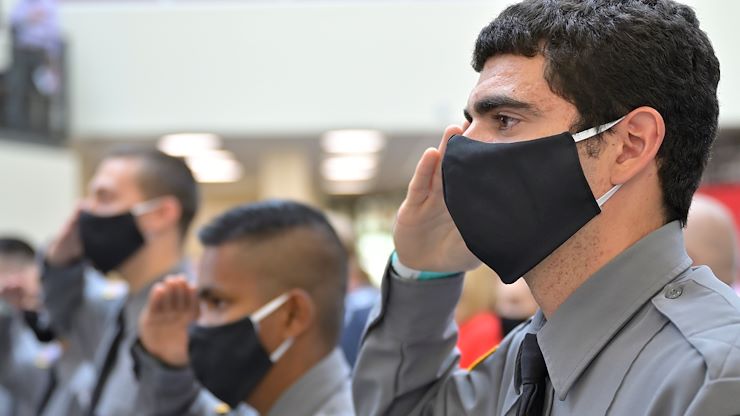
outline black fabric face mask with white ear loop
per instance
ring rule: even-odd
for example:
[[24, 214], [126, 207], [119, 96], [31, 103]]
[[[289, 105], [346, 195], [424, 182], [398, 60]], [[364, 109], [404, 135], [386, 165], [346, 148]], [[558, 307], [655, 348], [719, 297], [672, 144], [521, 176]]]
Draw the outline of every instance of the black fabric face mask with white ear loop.
[[446, 206], [467, 247], [474, 255], [498, 274], [505, 284], [513, 283], [538, 264], [601, 212], [600, 208], [622, 185], [616, 185], [596, 200], [583, 172], [575, 143], [597, 136], [620, 122], [621, 118], [612, 122], [574, 134], [567, 132], [539, 139], [509, 143], [487, 143], [456, 135], [449, 139], [442, 164], [444, 195]]

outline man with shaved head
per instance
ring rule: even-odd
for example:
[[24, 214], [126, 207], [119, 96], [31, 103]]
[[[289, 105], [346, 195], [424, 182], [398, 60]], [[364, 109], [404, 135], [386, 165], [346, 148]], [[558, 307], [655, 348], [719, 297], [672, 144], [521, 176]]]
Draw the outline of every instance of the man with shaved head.
[[338, 346], [342, 323], [347, 274], [346, 253], [337, 235], [320, 212], [299, 203], [275, 200], [237, 207], [216, 218], [199, 233], [205, 247], [195, 288], [179, 277], [170, 278], [154, 287], [140, 322], [140, 341], [134, 348], [137, 371], [145, 393], [139, 396], [140, 408], [157, 415], [201, 415], [219, 413], [251, 414], [255, 410], [262, 415], [338, 415], [353, 414], [349, 378], [349, 368]]
[[710, 197], [699, 195], [695, 195], [688, 216], [687, 226], [684, 231], [685, 242], [688, 254], [693, 260], [695, 265], [707, 265], [721, 281], [732, 287], [737, 287], [736, 278], [738, 270], [737, 241], [734, 221], [730, 212], [725, 206], [718, 201]]

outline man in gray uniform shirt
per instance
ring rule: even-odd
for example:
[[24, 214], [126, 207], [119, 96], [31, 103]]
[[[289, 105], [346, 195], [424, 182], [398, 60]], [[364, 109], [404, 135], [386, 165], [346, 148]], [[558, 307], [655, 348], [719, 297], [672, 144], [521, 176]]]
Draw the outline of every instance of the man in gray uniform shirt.
[[[183, 241], [198, 206], [198, 189], [192, 174], [183, 160], [166, 155], [156, 150], [133, 148], [121, 148], [110, 153], [103, 159], [90, 183], [88, 196], [46, 251], [42, 279], [45, 295], [44, 301], [56, 333], [95, 363], [95, 381], [72, 400], [68, 408], [62, 414], [115, 416], [144, 414], [133, 407], [139, 390], [134, 374], [130, 349], [137, 337], [137, 321], [152, 286], [166, 275], [184, 272]], [[117, 301], [90, 295], [84, 273], [90, 265], [104, 274], [115, 271], [128, 284], [128, 295], [117, 297]]]
[[[465, 108], [466, 124], [447, 128], [439, 149], [428, 149], [422, 156], [398, 214], [394, 235], [396, 249], [384, 279], [381, 306], [370, 318], [352, 383], [357, 413], [367, 415], [740, 415], [740, 299], [705, 267], [692, 268], [680, 233], [717, 131], [719, 63], [692, 9], [669, 0], [530, 0], [512, 6], [482, 30], [476, 42], [473, 63], [480, 76]], [[458, 369], [453, 316], [464, 278], [459, 271], [472, 269], [482, 260], [508, 284], [524, 277], [541, 309], [469, 372]]]
[[[39, 274], [34, 249], [25, 241], [11, 237], [0, 239], [0, 385], [8, 388], [14, 404], [10, 415], [18, 416], [31, 415], [56, 415], [63, 414], [76, 389], [87, 385], [94, 376], [93, 366], [67, 343], [57, 338], [48, 328], [39, 307], [41, 300]], [[91, 289], [101, 285], [92, 284]]]
[[349, 367], [338, 345], [343, 319], [343, 311], [347, 280], [347, 256], [341, 243], [322, 213], [304, 205], [288, 201], [273, 200], [234, 208], [216, 218], [199, 233], [205, 248], [197, 280], [197, 290], [179, 277], [155, 285], [140, 321], [140, 342], [133, 349], [142, 392], [137, 408], [147, 415], [176, 416], [226, 414], [253, 415], [329, 416], [353, 415]]

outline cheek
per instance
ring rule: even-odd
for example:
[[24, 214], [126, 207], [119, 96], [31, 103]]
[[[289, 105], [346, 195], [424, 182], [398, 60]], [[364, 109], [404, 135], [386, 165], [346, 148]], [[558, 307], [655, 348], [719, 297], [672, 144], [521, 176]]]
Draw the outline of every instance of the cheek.
[[201, 304], [200, 308], [200, 312], [197, 324], [201, 326], [214, 326], [222, 324], [222, 319], [219, 313]]
[[606, 152], [607, 147], [605, 142], [599, 146], [599, 142], [588, 143], [587, 141], [577, 144], [578, 148], [579, 160], [583, 171], [589, 185], [595, 194], [599, 194], [606, 187], [610, 187], [608, 174], [608, 170]]

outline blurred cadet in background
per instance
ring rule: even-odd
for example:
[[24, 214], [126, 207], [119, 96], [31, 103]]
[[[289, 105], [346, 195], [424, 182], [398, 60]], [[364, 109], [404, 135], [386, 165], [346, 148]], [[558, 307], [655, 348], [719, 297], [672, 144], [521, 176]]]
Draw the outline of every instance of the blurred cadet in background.
[[461, 296], [455, 310], [455, 321], [458, 326], [458, 335], [457, 346], [460, 352], [460, 367], [468, 368], [479, 359], [500, 343], [503, 337], [501, 321], [494, 311], [498, 286], [495, 280], [496, 274], [487, 267], [483, 266], [468, 273], [464, 282]]
[[[183, 160], [169, 156], [155, 150], [132, 148], [121, 148], [108, 154], [99, 165], [89, 185], [89, 194], [81, 203], [45, 252], [42, 279], [45, 295], [44, 301], [55, 332], [95, 363], [95, 381], [85, 392], [77, 395], [62, 415], [93, 415], [114, 416], [143, 414], [133, 408], [138, 387], [134, 374], [130, 350], [137, 336], [137, 321], [152, 286], [166, 275], [189, 271], [183, 256], [183, 241], [199, 204], [198, 189], [191, 172]], [[105, 274], [115, 271], [128, 285], [128, 295], [118, 297], [95, 294], [86, 282], [85, 274], [90, 266]]]
[[[34, 250], [26, 241], [11, 237], [1, 237], [0, 242], [0, 385], [6, 394], [2, 395], [5, 401], [0, 401], [0, 415], [35, 415], [42, 397], [50, 382], [46, 365], [39, 366], [33, 365], [36, 358], [45, 359], [49, 352], [54, 355], [53, 349], [44, 349], [24, 321], [26, 316], [35, 315], [38, 310], [39, 298], [39, 279]], [[49, 357], [45, 364], [57, 357]]]
[[[57, 337], [49, 325], [49, 319], [40, 305], [39, 269], [35, 261], [33, 248], [26, 242], [13, 238], [0, 238], [0, 303], [5, 301], [6, 309], [0, 318], [0, 384], [8, 387], [15, 402], [15, 410], [11, 413], [17, 416], [26, 414], [50, 416], [64, 414], [77, 392], [82, 394], [94, 379], [94, 367], [77, 346]], [[93, 275], [87, 277], [91, 292], [104, 293], [123, 293], [114, 285], [105, 282]]]
[[369, 276], [361, 266], [357, 254], [353, 224], [349, 218], [336, 214], [329, 214], [328, 219], [337, 233], [348, 255], [348, 278], [347, 293], [345, 301], [344, 324], [340, 341], [341, 347], [349, 364], [353, 367], [358, 354], [361, 337], [371, 310], [380, 301], [380, 290], [370, 282]]
[[501, 321], [504, 338], [516, 327], [530, 318], [536, 313], [538, 306], [525, 280], [521, 279], [509, 285], [504, 284], [497, 280], [498, 286], [496, 292], [497, 297], [495, 310]]
[[11, 12], [10, 21], [13, 37], [12, 63], [7, 76], [6, 125], [11, 128], [25, 130], [38, 127], [44, 129], [49, 126], [32, 126], [32, 118], [42, 120], [46, 117], [32, 117], [31, 103], [34, 87], [42, 93], [51, 94], [58, 88], [59, 78], [58, 62], [61, 51], [61, 40], [56, 0], [17, 0]]
[[137, 406], [144, 413], [171, 416], [224, 414], [234, 408], [234, 414], [289, 415], [353, 415], [348, 366], [338, 344], [342, 324], [347, 278], [347, 258], [342, 244], [322, 213], [301, 204], [277, 199], [234, 208], [216, 218], [199, 233], [205, 249], [200, 264], [196, 289], [181, 278], [171, 278], [155, 286], [140, 321], [140, 341], [133, 350], [142, 387]]
[[686, 248], [695, 265], [708, 265], [720, 281], [740, 291], [740, 285], [737, 284], [738, 270], [738, 248], [735, 224], [731, 212], [720, 202], [713, 198], [702, 195], [696, 195], [693, 199], [684, 233]]

